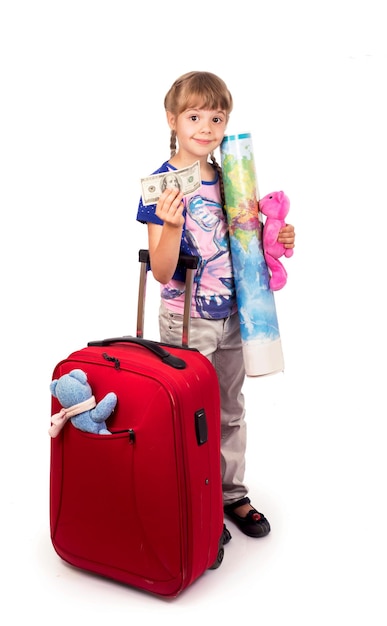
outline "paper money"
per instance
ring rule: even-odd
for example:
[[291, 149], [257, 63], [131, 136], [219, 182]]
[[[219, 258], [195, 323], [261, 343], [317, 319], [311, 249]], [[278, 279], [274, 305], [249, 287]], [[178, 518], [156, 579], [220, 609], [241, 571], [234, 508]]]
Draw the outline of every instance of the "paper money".
[[200, 167], [199, 161], [196, 161], [192, 166], [186, 167], [179, 170], [173, 170], [145, 177], [141, 179], [143, 205], [147, 205], [156, 204], [162, 192], [167, 188], [178, 188], [186, 195], [192, 193], [199, 188], [201, 184]]

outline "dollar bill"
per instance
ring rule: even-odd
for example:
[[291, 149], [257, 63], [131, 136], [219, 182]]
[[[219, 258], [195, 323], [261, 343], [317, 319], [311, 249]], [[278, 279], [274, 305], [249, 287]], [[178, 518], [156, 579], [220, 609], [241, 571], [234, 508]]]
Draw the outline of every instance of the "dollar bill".
[[148, 176], [141, 179], [142, 195], [143, 205], [147, 205], [156, 204], [162, 192], [167, 188], [178, 188], [186, 195], [191, 194], [201, 186], [200, 164], [197, 160], [193, 165], [177, 170], [173, 170]]

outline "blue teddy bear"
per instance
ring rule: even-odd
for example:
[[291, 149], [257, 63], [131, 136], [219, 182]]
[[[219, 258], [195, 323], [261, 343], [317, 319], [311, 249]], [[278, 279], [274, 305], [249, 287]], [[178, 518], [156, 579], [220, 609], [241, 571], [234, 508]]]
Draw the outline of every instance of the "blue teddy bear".
[[73, 369], [73, 370], [57, 379], [52, 380], [50, 387], [51, 394], [58, 399], [63, 408], [59, 413], [51, 417], [51, 426], [49, 430], [50, 436], [55, 438], [69, 418], [73, 425], [77, 428], [83, 431], [98, 434], [111, 434], [106, 425], [106, 420], [111, 414], [115, 408], [117, 403], [117, 397], [115, 393], [111, 392], [107, 394], [101, 401], [97, 403], [88, 382], [86, 373], [80, 369]]

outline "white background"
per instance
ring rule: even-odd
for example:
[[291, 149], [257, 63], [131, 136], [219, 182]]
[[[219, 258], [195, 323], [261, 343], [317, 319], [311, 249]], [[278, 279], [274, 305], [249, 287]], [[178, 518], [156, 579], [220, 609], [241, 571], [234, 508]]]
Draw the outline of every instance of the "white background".
[[[0, 9], [1, 353], [1, 525], [2, 607], [8, 625], [49, 621], [58, 624], [127, 624], [141, 618], [160, 624], [196, 623], [198, 619], [276, 625], [289, 623], [303, 625], [386, 624], [386, 473], [385, 398], [386, 360], [385, 251], [386, 230], [386, 41], [382, 2], [370, 0], [231, 2], [160, 2], [4, 0]], [[50, 543], [48, 514], [50, 382], [54, 364], [90, 340], [135, 333], [139, 247], [146, 247], [146, 227], [135, 222], [141, 179], [169, 157], [169, 133], [163, 109], [163, 97], [177, 76], [192, 69], [214, 71], [226, 81], [236, 101], [228, 132], [252, 132], [260, 195], [282, 188], [292, 200], [289, 219], [296, 227], [297, 239], [294, 257], [285, 261], [289, 274], [288, 285], [275, 296], [285, 359], [285, 373], [245, 382], [248, 415], [247, 479], [253, 503], [269, 517], [273, 532], [264, 540], [248, 539], [230, 524], [233, 535], [220, 570], [208, 572], [175, 601], [168, 602], [72, 569], [57, 557]], [[147, 338], [157, 338], [158, 288], [150, 282], [146, 326]]]

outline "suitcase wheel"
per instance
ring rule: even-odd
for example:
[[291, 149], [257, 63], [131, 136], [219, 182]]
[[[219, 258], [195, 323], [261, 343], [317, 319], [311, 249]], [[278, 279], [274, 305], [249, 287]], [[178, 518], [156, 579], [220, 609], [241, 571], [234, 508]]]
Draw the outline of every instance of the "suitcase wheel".
[[227, 528], [225, 524], [224, 523], [222, 534], [220, 539], [219, 542], [218, 552], [217, 557], [215, 561], [209, 569], [217, 569], [221, 564], [223, 560], [224, 556], [224, 545], [226, 545], [230, 541], [232, 537], [230, 532]]
[[221, 564], [223, 560], [224, 554], [224, 548], [222, 543], [219, 547], [217, 557], [215, 561], [210, 567], [209, 569], [212, 570], [217, 569]]

